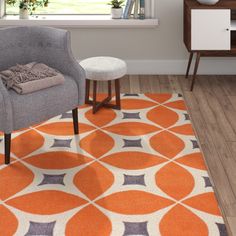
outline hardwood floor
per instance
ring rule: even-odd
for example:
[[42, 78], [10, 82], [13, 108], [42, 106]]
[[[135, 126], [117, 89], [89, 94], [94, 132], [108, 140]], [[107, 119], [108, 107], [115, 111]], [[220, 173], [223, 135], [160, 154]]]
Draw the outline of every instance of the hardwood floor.
[[[193, 92], [189, 91], [190, 82], [182, 76], [143, 76], [131, 75], [121, 79], [121, 93], [143, 93], [147, 92], [156, 93], [182, 93], [187, 104], [190, 115], [209, 169], [209, 174], [212, 180], [218, 200], [222, 210], [229, 235], [236, 235], [236, 76], [198, 76]], [[99, 92], [106, 92], [107, 87], [100, 83], [99, 86]]]

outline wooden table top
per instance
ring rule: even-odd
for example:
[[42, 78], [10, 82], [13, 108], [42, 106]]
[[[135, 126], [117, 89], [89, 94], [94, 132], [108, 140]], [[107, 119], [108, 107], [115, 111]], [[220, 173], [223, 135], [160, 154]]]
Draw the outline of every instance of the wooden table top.
[[220, 0], [217, 4], [213, 5], [204, 5], [199, 3], [195, 0], [184, 0], [185, 3], [189, 8], [194, 9], [235, 9], [236, 11], [236, 0]]

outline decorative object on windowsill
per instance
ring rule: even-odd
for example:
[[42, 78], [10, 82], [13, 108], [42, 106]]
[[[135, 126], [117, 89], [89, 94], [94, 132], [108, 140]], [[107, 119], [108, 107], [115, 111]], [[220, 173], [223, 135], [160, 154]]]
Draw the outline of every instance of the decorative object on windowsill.
[[124, 3], [124, 0], [112, 0], [107, 4], [111, 5], [111, 15], [113, 19], [121, 19], [123, 14], [123, 9], [122, 7]]
[[139, 19], [141, 19], [141, 20], [145, 19], [145, 0], [140, 0], [140, 10]]
[[28, 5], [26, 5], [22, 3], [22, 7], [20, 2], [19, 13], [19, 19], [29, 19], [29, 10], [27, 6]]
[[197, 0], [200, 4], [207, 5], [214, 5], [218, 2], [220, 1], [218, 0]]
[[123, 18], [126, 19], [132, 18], [137, 19], [145, 19], [145, 0], [127, 0], [126, 3], [126, 5], [124, 11]]
[[135, 1], [136, 0], [127, 0], [123, 16], [124, 19], [128, 19], [131, 18], [131, 15]]
[[49, 0], [7, 0], [7, 4], [12, 5], [10, 6], [15, 6], [17, 3], [19, 6], [19, 18], [22, 19], [29, 19], [29, 15], [32, 15], [36, 8], [41, 7], [46, 7], [48, 6]]
[[135, 0], [134, 5], [134, 19], [138, 19], [139, 17], [139, 7], [140, 3], [139, 5], [139, 0]]

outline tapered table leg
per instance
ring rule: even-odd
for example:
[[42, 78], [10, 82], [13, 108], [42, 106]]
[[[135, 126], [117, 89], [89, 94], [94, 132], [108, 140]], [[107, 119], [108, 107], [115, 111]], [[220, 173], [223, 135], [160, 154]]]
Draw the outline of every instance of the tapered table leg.
[[188, 78], [189, 73], [192, 61], [193, 57], [193, 52], [190, 52], [188, 64], [185, 78]]
[[191, 86], [190, 91], [193, 91], [195, 81], [196, 77], [199, 64], [200, 60], [201, 54], [200, 52], [197, 52], [197, 55], [195, 64], [193, 76]]

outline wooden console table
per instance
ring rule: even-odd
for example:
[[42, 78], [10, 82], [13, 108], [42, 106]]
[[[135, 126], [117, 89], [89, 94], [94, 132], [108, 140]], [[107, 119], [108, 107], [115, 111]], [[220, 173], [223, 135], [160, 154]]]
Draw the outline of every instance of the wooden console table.
[[190, 54], [186, 74], [186, 78], [188, 78], [190, 68], [192, 63], [193, 55], [196, 54], [196, 58], [194, 70], [192, 79], [191, 88], [192, 92], [194, 85], [200, 60], [201, 57], [227, 57], [236, 56], [236, 0], [221, 0], [215, 5], [211, 6], [203, 5], [199, 4], [196, 0], [184, 0], [184, 42], [186, 47]]

